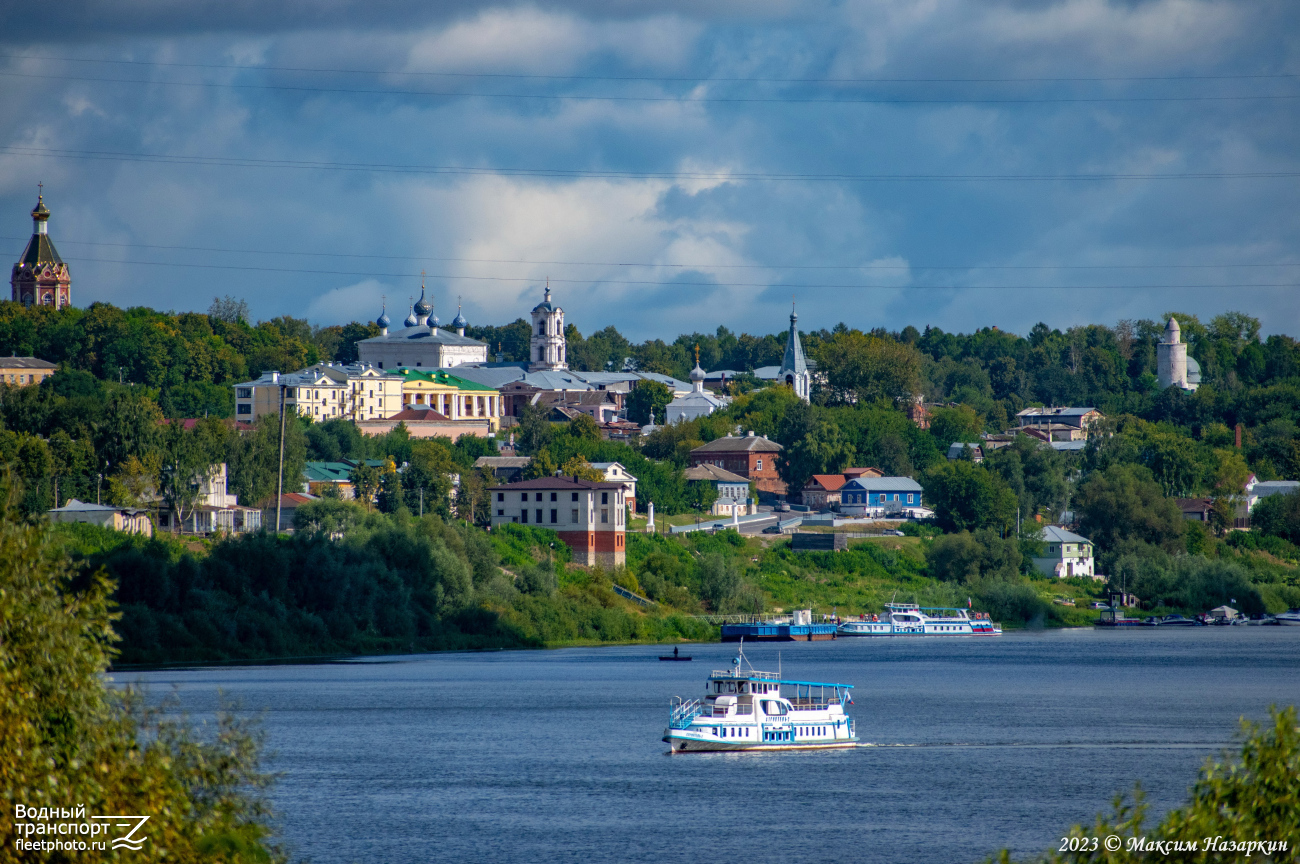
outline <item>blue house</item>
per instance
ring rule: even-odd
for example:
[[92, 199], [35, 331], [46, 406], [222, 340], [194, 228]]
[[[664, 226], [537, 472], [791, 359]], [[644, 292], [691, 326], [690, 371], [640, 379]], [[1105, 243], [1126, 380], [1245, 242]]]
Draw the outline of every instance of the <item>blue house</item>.
[[861, 477], [848, 481], [841, 489], [840, 512], [852, 515], [882, 515], [922, 506], [922, 487], [909, 477]]

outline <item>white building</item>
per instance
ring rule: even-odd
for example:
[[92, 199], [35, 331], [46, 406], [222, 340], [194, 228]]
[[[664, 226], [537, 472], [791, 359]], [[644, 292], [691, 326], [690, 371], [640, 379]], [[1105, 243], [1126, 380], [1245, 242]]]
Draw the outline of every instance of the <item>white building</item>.
[[1043, 531], [1044, 555], [1032, 559], [1034, 565], [1041, 573], [1059, 578], [1080, 577], [1099, 579], [1094, 570], [1093, 547], [1088, 539], [1056, 526], [1046, 526]]
[[293, 408], [300, 416], [307, 416], [318, 422], [342, 418], [357, 421], [362, 420], [385, 419], [402, 410], [403, 376], [388, 373], [367, 364], [344, 364], [323, 363], [292, 373], [267, 372], [255, 381], [235, 385], [236, 420], [251, 422], [264, 414], [278, 414], [281, 387], [284, 391], [286, 410]]
[[797, 329], [797, 315], [792, 306], [787, 344], [781, 367], [778, 372], [778, 380], [793, 389], [796, 395], [807, 403], [810, 399], [811, 381], [811, 374], [803, 352]]
[[531, 313], [532, 323], [531, 350], [529, 372], [567, 370], [566, 343], [564, 332], [564, 312], [562, 308], [552, 304], [549, 284], [545, 290], [543, 302], [534, 307]]
[[697, 364], [690, 374], [692, 389], [690, 393], [675, 399], [667, 405], [665, 416], [668, 424], [691, 420], [708, 415], [724, 407], [730, 401], [727, 397], [714, 394], [704, 389], [705, 371], [700, 367], [697, 358]]
[[390, 370], [403, 367], [420, 368], [448, 368], [470, 363], [486, 363], [488, 359], [488, 344], [463, 335], [467, 323], [460, 311], [451, 323], [452, 329], [441, 328], [439, 319], [433, 313], [433, 307], [425, 300], [425, 289], [422, 284], [421, 297], [414, 305], [402, 328], [389, 332], [390, 321], [385, 310], [375, 322], [382, 329], [379, 336], [361, 340], [357, 343], [359, 360], [363, 363]]
[[624, 491], [624, 497], [630, 512], [636, 513], [636, 488], [637, 478], [630, 474], [620, 462], [592, 462], [591, 467], [603, 472], [605, 482], [616, 482], [622, 484]]
[[1195, 391], [1199, 386], [1201, 378], [1201, 370], [1196, 360], [1187, 355], [1187, 344], [1181, 341], [1181, 331], [1178, 322], [1171, 316], [1167, 324], [1162, 341], [1157, 344], [1157, 375], [1159, 387], [1163, 389], [1172, 386], [1177, 386], [1186, 391]]

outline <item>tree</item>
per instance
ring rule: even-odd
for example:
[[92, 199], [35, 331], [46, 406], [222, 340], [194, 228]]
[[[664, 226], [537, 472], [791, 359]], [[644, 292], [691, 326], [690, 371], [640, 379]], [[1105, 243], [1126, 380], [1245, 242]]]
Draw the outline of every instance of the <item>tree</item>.
[[778, 470], [792, 494], [798, 494], [808, 483], [814, 474], [836, 474], [847, 468], [854, 457], [854, 449], [842, 436], [839, 426], [820, 413], [818, 409], [809, 406], [800, 411], [787, 412], [789, 424], [783, 423], [780, 437], [785, 447], [778, 462]]
[[383, 482], [383, 473], [379, 467], [362, 462], [350, 471], [349, 479], [353, 486], [356, 500], [361, 501], [368, 510], [374, 502], [375, 496], [379, 491]]
[[580, 414], [570, 421], [567, 428], [568, 435], [577, 439], [595, 441], [601, 440], [600, 427], [590, 415]]
[[550, 409], [545, 407], [528, 403], [522, 407], [519, 418], [519, 432], [516, 439], [517, 450], [524, 455], [533, 455], [546, 448], [550, 443], [554, 434], [553, 425], [549, 419]]
[[558, 469], [554, 459], [549, 450], [543, 449], [532, 456], [530, 461], [522, 473], [522, 479], [535, 479], [553, 477]]
[[462, 473], [448, 448], [439, 442], [428, 440], [416, 440], [411, 443], [411, 456], [403, 475], [403, 484], [405, 488], [408, 509], [445, 516], [449, 514], [452, 485], [451, 475]]
[[819, 372], [825, 374], [831, 402], [870, 404], [880, 399], [897, 405], [911, 404], [921, 391], [920, 377], [921, 355], [913, 346], [890, 339], [866, 335], [855, 329], [837, 333], [821, 344], [816, 353]]
[[603, 482], [605, 478], [604, 472], [591, 466], [585, 458], [576, 455], [566, 460], [560, 471], [566, 476], [593, 482]]
[[[258, 506], [269, 499], [273, 501], [278, 489], [280, 444], [280, 421], [278, 415], [268, 414], [256, 419], [252, 432], [242, 432], [231, 439], [227, 447], [228, 477], [228, 489], [238, 496], [240, 503], [246, 506]], [[296, 492], [302, 488], [307, 450], [307, 440], [301, 424], [291, 417], [285, 422], [283, 491]]]
[[887, 476], [912, 476], [913, 468], [906, 442], [898, 435], [892, 432], [888, 432], [880, 437], [877, 443], [876, 449], [878, 456], [877, 466]]
[[927, 505], [934, 510], [937, 523], [946, 533], [988, 527], [1003, 531], [1015, 523], [1016, 497], [1001, 476], [973, 462], [944, 460], [924, 473], [921, 480]]
[[[117, 638], [113, 625], [120, 617], [110, 599], [117, 586], [99, 571], [83, 577], [78, 590], [73, 590], [74, 574], [66, 557], [45, 528], [24, 525], [8, 512], [0, 523], [0, 739], [6, 743], [0, 755], [0, 782], [10, 806], [21, 804], [35, 810], [23, 821], [56, 824], [37, 818], [35, 809], [84, 807], [86, 816], [147, 813], [149, 820], [144, 859], [281, 862], [285, 857], [269, 843], [268, 809], [260, 796], [271, 780], [259, 771], [260, 740], [256, 732], [223, 710], [218, 715], [214, 737], [199, 736], [183, 721], [175, 720], [174, 704], [150, 709], [139, 691], [110, 684], [107, 674]], [[16, 849], [16, 810], [0, 830], [0, 843]], [[47, 860], [71, 860], [74, 856], [56, 852]], [[23, 858], [6, 852], [6, 861]]]
[[208, 317], [230, 324], [249, 323], [249, 307], [245, 300], [236, 298], [227, 294], [224, 298], [215, 297], [208, 311]]
[[456, 502], [457, 515], [471, 524], [483, 527], [491, 523], [491, 505], [489, 488], [495, 483], [490, 473], [484, 470], [469, 470], [461, 474], [461, 482]]
[[730, 611], [731, 604], [740, 591], [742, 582], [735, 558], [714, 553], [703, 556], [699, 562], [700, 594], [714, 612], [722, 613]]
[[1149, 469], [1134, 465], [1113, 465], [1102, 472], [1092, 474], [1079, 488], [1075, 498], [1075, 506], [1082, 532], [1094, 542], [1100, 551], [1114, 551], [1124, 540], [1134, 540], [1162, 548], [1171, 553], [1181, 551], [1183, 547], [1184, 519], [1176, 504], [1163, 496], [1160, 485], [1156, 483]]
[[167, 423], [162, 432], [159, 451], [161, 455], [156, 487], [172, 516], [173, 531], [179, 532], [185, 519], [192, 514], [193, 508], [202, 494], [202, 486], [218, 457], [207, 448], [197, 428], [188, 431], [180, 420]]
[[955, 442], [976, 442], [980, 440], [980, 433], [983, 428], [983, 422], [973, 409], [966, 405], [961, 405], [954, 407], [937, 407], [930, 410], [931, 419], [930, 432], [942, 449], [946, 450], [949, 445]]
[[1300, 546], [1300, 491], [1285, 494], [1268, 496], [1258, 501], [1251, 513], [1252, 530], [1258, 534], [1280, 537]]
[[[708, 480], [688, 481], [685, 500], [688, 507], [692, 510], [699, 512], [709, 511], [719, 496], [715, 484]], [[667, 513], [666, 509], [660, 511]]]
[[673, 400], [673, 393], [664, 383], [644, 379], [638, 382], [626, 400], [628, 420], [644, 425], [653, 423], [660, 424], [665, 422], [665, 408]]

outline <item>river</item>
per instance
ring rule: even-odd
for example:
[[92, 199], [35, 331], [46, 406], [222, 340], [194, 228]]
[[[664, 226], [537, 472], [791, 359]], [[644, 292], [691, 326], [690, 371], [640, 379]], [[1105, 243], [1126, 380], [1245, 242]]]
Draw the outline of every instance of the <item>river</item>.
[[746, 653], [757, 669], [781, 667], [788, 677], [855, 684], [853, 714], [864, 746], [848, 751], [668, 756], [661, 740], [671, 695], [701, 696], [708, 670], [729, 667], [735, 645], [686, 645], [691, 663], [658, 663], [656, 646], [371, 658], [342, 663], [169, 670], [115, 675], [117, 681], [143, 681], [156, 698], [178, 685], [183, 707], [197, 720], [215, 710], [220, 690], [263, 718], [273, 770], [282, 774], [272, 794], [284, 840], [293, 854], [319, 864], [459, 862], [783, 862], [977, 862], [1004, 846], [1023, 856], [1056, 846], [1069, 826], [1109, 809], [1110, 798], [1141, 780], [1155, 817], [1182, 802], [1205, 757], [1234, 744], [1239, 718], [1266, 719], [1269, 704], [1300, 704], [1300, 628], [1233, 627], [1178, 630], [1014, 632], [998, 638], [842, 639], [834, 642], [749, 645]]

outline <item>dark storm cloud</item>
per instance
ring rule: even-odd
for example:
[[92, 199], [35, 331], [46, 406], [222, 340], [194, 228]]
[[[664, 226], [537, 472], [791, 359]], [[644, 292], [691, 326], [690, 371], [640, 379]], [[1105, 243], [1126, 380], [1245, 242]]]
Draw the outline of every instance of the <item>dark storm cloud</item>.
[[[1218, 97], [1300, 94], [1296, 79], [1198, 78], [1293, 71], [1300, 6], [1284, 3], [1228, 4], [1196, 0], [1014, 2], [857, 0], [827, 5], [610, 3], [234, 3], [49, 3], [0, 12], [13, 53], [185, 64], [120, 66], [29, 59], [0, 61], [0, 110], [10, 119], [0, 145], [0, 242], [21, 251], [37, 180], [45, 180], [55, 241], [74, 269], [74, 299], [203, 309], [217, 293], [248, 297], [255, 316], [306, 315], [319, 324], [374, 316], [385, 294], [392, 312], [418, 291], [421, 269], [442, 310], [462, 296], [471, 321], [503, 323], [523, 313], [548, 278], [584, 333], [612, 324], [639, 338], [725, 326], [757, 333], [782, 329], [794, 293], [802, 325], [1027, 329], [1040, 319], [1058, 327], [1187, 309], [1207, 317], [1232, 307], [1263, 317], [1266, 331], [1300, 331], [1292, 283], [1300, 282], [1300, 216], [1293, 205], [1300, 169], [1297, 100]], [[1273, 173], [1258, 179], [827, 181], [822, 176], [1173, 174]], [[319, 167], [180, 164], [104, 153], [321, 163]], [[480, 175], [344, 170], [344, 163], [480, 167]], [[715, 80], [752, 77], [982, 79], [822, 84]], [[620, 176], [545, 177], [499, 173], [515, 167], [625, 173]], [[403, 75], [442, 71], [590, 77], [578, 80]], [[382, 75], [318, 74], [267, 67], [385, 70]], [[649, 100], [518, 99], [513, 96], [651, 96]], [[897, 104], [808, 104], [807, 99], [901, 99]], [[707, 82], [590, 80], [628, 76], [712, 79]]]

